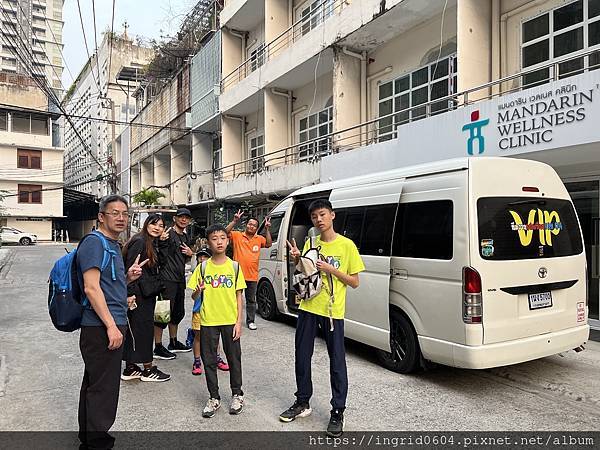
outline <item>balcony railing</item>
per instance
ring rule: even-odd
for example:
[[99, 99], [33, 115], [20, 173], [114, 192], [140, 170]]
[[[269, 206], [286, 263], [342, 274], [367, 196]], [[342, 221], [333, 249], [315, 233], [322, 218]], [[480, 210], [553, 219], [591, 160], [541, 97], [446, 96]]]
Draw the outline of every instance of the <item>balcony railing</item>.
[[[240, 176], [256, 174], [294, 164], [305, 162], [315, 162], [325, 156], [396, 138], [398, 127], [406, 123], [422, 119], [482, 101], [505, 95], [548, 82], [555, 81], [586, 72], [600, 69], [600, 48], [565, 58], [527, 70], [451, 95], [382, 116], [360, 124], [252, 158], [247, 159], [215, 169], [215, 181], [232, 180]], [[532, 83], [528, 81], [530, 76], [545, 68], [549, 69], [548, 76]], [[565, 62], [584, 61], [577, 69], [567, 72], [560, 69], [565, 67]], [[440, 102], [448, 102], [448, 108], [439, 108]], [[415, 114], [405, 114], [417, 111], [419, 115]], [[420, 112], [425, 106], [425, 113]]]
[[346, 0], [316, 0], [312, 5], [307, 8], [308, 12], [300, 19], [270, 42], [259, 46], [256, 50], [252, 52], [251, 56], [243, 62], [221, 80], [221, 90], [224, 91], [229, 87], [241, 81], [254, 71], [278, 55], [298, 40], [346, 6]]

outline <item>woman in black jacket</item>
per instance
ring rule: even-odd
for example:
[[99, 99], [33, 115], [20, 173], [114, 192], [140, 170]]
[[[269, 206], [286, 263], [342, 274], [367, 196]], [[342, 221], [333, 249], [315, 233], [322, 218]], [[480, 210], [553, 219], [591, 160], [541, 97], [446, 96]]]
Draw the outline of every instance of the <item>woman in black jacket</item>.
[[[142, 230], [130, 238], [123, 248], [123, 254], [126, 270], [133, 264], [138, 256], [140, 261], [148, 259], [148, 263], [144, 265], [141, 277], [133, 283], [128, 284], [128, 297], [135, 296], [135, 300], [130, 306], [128, 313], [129, 330], [126, 334], [124, 347], [123, 360], [127, 362], [121, 378], [123, 380], [130, 380], [139, 379], [150, 382], [160, 382], [170, 380], [170, 375], [164, 373], [152, 364], [153, 358], [154, 330], [154, 311], [157, 297], [162, 288], [159, 276], [159, 255], [158, 248], [160, 244], [159, 238], [164, 230], [164, 222], [161, 214], [150, 214], [144, 223]], [[143, 364], [143, 371], [137, 364]]]

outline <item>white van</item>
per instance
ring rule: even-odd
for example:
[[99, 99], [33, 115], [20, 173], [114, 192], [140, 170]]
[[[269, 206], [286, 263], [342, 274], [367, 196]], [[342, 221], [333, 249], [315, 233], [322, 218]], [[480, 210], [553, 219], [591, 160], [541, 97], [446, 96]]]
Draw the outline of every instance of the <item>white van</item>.
[[402, 373], [413, 372], [426, 360], [456, 367], [479, 369], [518, 363], [573, 349], [580, 350], [589, 337], [586, 271], [586, 261], [579, 222], [567, 190], [554, 170], [546, 164], [526, 160], [487, 157], [449, 160], [305, 187], [293, 193], [271, 211], [273, 247], [261, 250], [257, 298], [259, 314], [266, 319], [274, 319], [278, 314], [295, 315], [297, 310], [291, 279], [294, 267], [288, 258], [286, 239], [295, 238], [300, 245], [304, 242], [311, 224], [307, 207], [316, 198], [329, 198], [335, 211], [334, 229], [355, 242], [366, 265], [357, 290], [347, 290], [345, 329], [347, 337], [377, 348], [383, 366]]

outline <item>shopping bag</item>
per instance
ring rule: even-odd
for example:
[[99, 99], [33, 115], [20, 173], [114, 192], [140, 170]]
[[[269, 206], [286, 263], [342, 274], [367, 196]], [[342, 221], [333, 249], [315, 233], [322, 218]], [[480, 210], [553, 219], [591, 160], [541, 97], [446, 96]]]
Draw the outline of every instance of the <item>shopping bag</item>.
[[164, 324], [170, 323], [170, 300], [165, 300], [161, 297], [156, 302], [154, 313], [154, 322]]

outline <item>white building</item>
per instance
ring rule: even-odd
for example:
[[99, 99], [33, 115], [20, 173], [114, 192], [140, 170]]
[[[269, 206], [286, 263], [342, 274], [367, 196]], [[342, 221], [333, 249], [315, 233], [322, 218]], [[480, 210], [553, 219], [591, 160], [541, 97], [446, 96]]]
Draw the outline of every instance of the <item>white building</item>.
[[53, 146], [53, 122], [59, 116], [48, 112], [48, 107], [31, 108], [30, 105], [47, 105], [47, 97], [37, 86], [32, 79], [21, 75], [4, 74], [0, 74], [0, 98], [3, 102], [0, 106], [0, 190], [4, 199], [0, 204], [0, 226], [6, 226], [37, 235], [39, 240], [52, 240], [53, 225], [63, 217], [63, 148]]
[[64, 0], [0, 0], [0, 29], [6, 36], [0, 40], [0, 70], [6, 72], [30, 75], [30, 70], [24, 66], [15, 53], [15, 45], [20, 53], [26, 49], [34, 58], [33, 71], [46, 77], [49, 86], [56, 90], [58, 96], [60, 97], [62, 88], [61, 79], [64, 66], [61, 51], [63, 46], [62, 39], [63, 22], [62, 17]]

